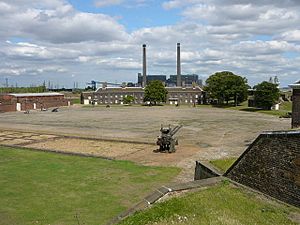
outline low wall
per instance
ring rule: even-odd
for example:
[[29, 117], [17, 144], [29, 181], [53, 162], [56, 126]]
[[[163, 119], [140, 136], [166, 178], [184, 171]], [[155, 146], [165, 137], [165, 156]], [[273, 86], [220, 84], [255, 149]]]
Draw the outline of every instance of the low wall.
[[220, 174], [208, 165], [202, 162], [196, 161], [196, 165], [195, 169], [194, 180], [198, 180], [210, 178], [220, 176]]
[[3, 112], [17, 111], [16, 110], [16, 105], [14, 104], [1, 104], [0, 107], [0, 113]]
[[241, 156], [228, 170], [224, 175], [237, 182], [250, 187], [287, 203], [300, 207], [300, 131], [285, 131], [283, 132], [266, 132], [261, 134], [246, 150]]

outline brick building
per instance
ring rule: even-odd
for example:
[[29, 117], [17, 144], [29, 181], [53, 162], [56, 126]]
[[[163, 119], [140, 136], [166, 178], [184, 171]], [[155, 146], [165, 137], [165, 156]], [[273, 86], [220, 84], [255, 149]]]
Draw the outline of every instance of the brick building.
[[300, 80], [294, 84], [290, 85], [289, 86], [293, 89], [292, 102], [293, 100], [292, 111], [292, 128], [299, 128], [300, 126]]
[[[130, 95], [134, 97], [134, 104], [143, 104], [144, 94], [144, 88], [140, 87], [107, 87], [105, 88], [100, 88], [94, 92], [84, 92], [82, 95], [82, 104], [123, 104], [123, 98]], [[203, 91], [200, 87], [166, 87], [168, 92], [167, 99], [167, 104], [197, 104], [201, 102]]]
[[66, 106], [70, 105], [70, 102], [66, 99], [65, 98], [63, 94], [57, 93], [16, 93], [18, 94], [12, 93], [8, 93], [10, 94], [0, 94], [0, 112], [19, 111], [23, 111], [35, 109], [49, 108], [52, 107]]

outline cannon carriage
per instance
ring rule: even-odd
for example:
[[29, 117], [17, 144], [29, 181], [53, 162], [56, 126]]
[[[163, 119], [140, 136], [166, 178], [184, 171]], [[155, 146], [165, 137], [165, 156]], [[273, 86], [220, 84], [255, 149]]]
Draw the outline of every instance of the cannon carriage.
[[160, 152], [164, 152], [166, 151], [170, 153], [175, 152], [176, 150], [175, 145], [178, 145], [178, 139], [173, 136], [182, 128], [182, 125], [175, 126], [174, 128], [171, 128], [170, 124], [168, 127], [165, 127], [161, 126], [160, 133], [161, 131], [161, 135], [157, 138], [157, 145], [159, 145], [159, 150]]

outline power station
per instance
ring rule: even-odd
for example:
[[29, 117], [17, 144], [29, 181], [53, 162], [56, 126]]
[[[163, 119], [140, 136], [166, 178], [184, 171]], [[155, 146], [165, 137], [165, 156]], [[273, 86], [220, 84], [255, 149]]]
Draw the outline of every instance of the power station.
[[203, 96], [203, 91], [200, 86], [201, 82], [196, 74], [188, 75], [181, 75], [181, 48], [180, 43], [177, 43], [177, 56], [176, 75], [171, 75], [168, 80], [165, 75], [147, 75], [147, 59], [146, 44], [142, 44], [142, 75], [140, 72], [138, 75], [138, 82], [136, 86], [132, 87], [124, 85], [117, 87], [109, 87], [105, 85], [92, 92], [83, 92], [81, 100], [83, 104], [123, 104], [123, 98], [129, 95], [134, 97], [134, 104], [143, 104], [144, 94], [144, 89], [146, 85], [150, 82], [154, 80], [158, 80], [162, 81], [165, 85], [168, 92], [167, 100], [167, 104], [197, 104], [202, 102]]

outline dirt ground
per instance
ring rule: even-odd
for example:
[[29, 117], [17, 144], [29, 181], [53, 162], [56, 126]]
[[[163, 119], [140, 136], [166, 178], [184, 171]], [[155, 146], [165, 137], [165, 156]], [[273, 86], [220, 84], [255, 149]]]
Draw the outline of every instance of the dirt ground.
[[[192, 179], [195, 160], [208, 160], [227, 157], [238, 157], [260, 132], [270, 130], [285, 130], [290, 128], [290, 119], [282, 119], [268, 115], [215, 108], [205, 107], [204, 106], [195, 108], [186, 106], [176, 107], [167, 106], [161, 107], [113, 107], [109, 108], [101, 107], [82, 107], [74, 106], [60, 109], [58, 113], [34, 111], [27, 115], [21, 112], [5, 113], [0, 114], [0, 144], [20, 145], [28, 147], [87, 153], [122, 160], [129, 160], [146, 165], [177, 166], [184, 169], [179, 179], [188, 180]], [[157, 148], [154, 144], [158, 135], [161, 124], [184, 125], [178, 133], [179, 145], [176, 153], [172, 154], [152, 152]], [[122, 141], [137, 141], [141, 144], [127, 143], [108, 141], [65, 138], [60, 135], [74, 136]], [[143, 143], [153, 143], [153, 145]]]

